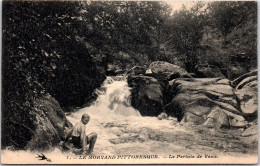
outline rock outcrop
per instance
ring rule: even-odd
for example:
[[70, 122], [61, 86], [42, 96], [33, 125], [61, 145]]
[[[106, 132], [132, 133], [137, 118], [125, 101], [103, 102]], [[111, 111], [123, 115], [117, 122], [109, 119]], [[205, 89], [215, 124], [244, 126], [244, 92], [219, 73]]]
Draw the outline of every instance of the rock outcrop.
[[254, 71], [246, 74], [245, 74], [233, 81], [233, 85], [237, 87], [235, 87], [235, 92], [238, 98], [243, 115], [250, 120], [255, 120], [253, 119], [257, 118], [258, 104], [258, 98], [257, 75], [257, 70]]
[[208, 127], [212, 127], [215, 128], [213, 127], [219, 128], [228, 127], [226, 128], [230, 127], [230, 123], [228, 115], [218, 107], [214, 109], [213, 109], [207, 117], [207, 119], [205, 123], [203, 124]]
[[221, 71], [217, 66], [211, 65], [204, 65], [200, 64], [202, 65], [197, 65], [195, 68], [195, 74], [196, 74], [198, 78], [211, 78], [224, 77], [222, 78], [226, 77], [221, 73]]
[[245, 120], [240, 110], [240, 107], [236, 99], [236, 96], [230, 84], [229, 80], [225, 79], [218, 78], [190, 79], [183, 79], [179, 78], [169, 82], [170, 86], [170, 92], [174, 93], [172, 101], [166, 106], [166, 112], [168, 115], [177, 117], [179, 121], [195, 124], [199, 125], [202, 124], [209, 126], [213, 125], [217, 127], [242, 127], [246, 125]]
[[135, 108], [140, 112], [142, 116], [156, 116], [160, 114], [158, 113], [161, 113], [163, 109], [163, 98], [162, 89], [160, 84], [155, 78], [147, 76], [129, 76], [127, 82], [128, 80], [128, 86], [132, 88], [131, 91], [131, 105]]
[[191, 78], [191, 77], [188, 72], [183, 69], [182, 68], [178, 66], [167, 62], [160, 61], [156, 61], [152, 63], [151, 63], [149, 67], [150, 71], [151, 69], [152, 74], [149, 74], [153, 77], [159, 80], [172, 80], [172, 79], [181, 77], [182, 78]]
[[38, 99], [35, 104], [35, 107], [43, 112], [50, 121], [53, 126], [57, 131], [61, 139], [65, 137], [65, 132], [66, 127], [72, 127], [72, 125], [67, 119], [64, 113], [59, 104], [53, 97], [49, 96], [47, 97]]
[[257, 76], [257, 72], [259, 72], [257, 70], [253, 70], [253, 71], [242, 75], [238, 77], [232, 81], [231, 82], [232, 87], [234, 87], [235, 88], [240, 82], [246, 78], [253, 76]]
[[42, 151], [51, 149], [59, 144], [60, 140], [59, 134], [45, 114], [44, 114], [42, 110], [35, 109], [35, 111], [30, 114], [34, 117], [35, 117], [33, 124], [35, 128], [35, 130], [31, 131], [32, 136], [30, 140], [26, 145], [24, 148], [25, 149], [31, 150], [34, 151]]
[[255, 119], [251, 124], [250, 122], [250, 127], [247, 128], [242, 134], [242, 135], [246, 140], [248, 143], [253, 144], [257, 144], [258, 142], [258, 126], [257, 119]]
[[259, 125], [255, 124], [245, 130], [242, 135], [243, 136], [247, 137], [250, 136], [255, 136], [256, 135], [257, 137], [258, 131], [258, 126]]
[[45, 96], [47, 97], [37, 99], [35, 102], [33, 110], [30, 114], [31, 115], [33, 119], [32, 119], [34, 126], [35, 131], [31, 131], [32, 136], [30, 141], [29, 141], [25, 147], [25, 149], [34, 150], [46, 150], [50, 149], [59, 144], [59, 142], [65, 138], [65, 130], [68, 128], [72, 127], [72, 125], [67, 119], [64, 113], [59, 104], [54, 98], [50, 96]]
[[[138, 109], [143, 116], [158, 116], [159, 119], [164, 119], [159, 114], [165, 111], [167, 115], [175, 117], [182, 123], [189, 123], [199, 125], [203, 125], [209, 127], [220, 128], [241, 127], [245, 128], [249, 126], [248, 123], [256, 118], [257, 114], [257, 72], [256, 70], [241, 76], [233, 81], [226, 80], [218, 67], [210, 65], [204, 66], [203, 65], [197, 66], [197, 73], [198, 77], [218, 77], [216, 78], [195, 78], [178, 66], [165, 62], [157, 61], [152, 63], [146, 71], [144, 77], [143, 75], [135, 76], [136, 72], [132, 72], [133, 74], [128, 77], [128, 83], [131, 88], [131, 103], [134, 108]], [[143, 73], [144, 69], [140, 72]]]

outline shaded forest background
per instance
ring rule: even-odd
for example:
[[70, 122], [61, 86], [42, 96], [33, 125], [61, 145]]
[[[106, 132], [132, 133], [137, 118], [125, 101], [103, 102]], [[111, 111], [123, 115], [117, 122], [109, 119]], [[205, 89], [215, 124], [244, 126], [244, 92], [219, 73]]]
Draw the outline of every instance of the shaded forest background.
[[203, 64], [219, 66], [229, 79], [234, 79], [234, 75], [244, 74], [257, 66], [257, 2], [212, 2], [207, 4], [199, 2], [189, 9], [184, 7], [177, 11], [172, 11], [171, 6], [164, 2], [148, 2], [144, 1], [136, 2], [103, 2], [99, 1], [85, 2], [5, 2], [3, 4], [3, 81], [3, 110], [2, 115], [3, 131], [8, 138], [2, 140], [9, 140], [10, 135], [15, 136], [11, 138], [22, 148], [30, 138], [14, 138], [21, 132], [28, 132], [28, 137], [30, 137], [33, 125], [33, 118], [29, 113], [34, 106], [34, 101], [38, 98], [49, 94], [55, 98], [64, 109], [73, 106], [81, 106], [93, 98], [92, 92], [101, 85], [106, 76], [128, 70], [135, 66], [142, 66], [146, 67], [153, 61], [165, 61], [183, 67], [190, 73], [194, 72], [196, 65]]

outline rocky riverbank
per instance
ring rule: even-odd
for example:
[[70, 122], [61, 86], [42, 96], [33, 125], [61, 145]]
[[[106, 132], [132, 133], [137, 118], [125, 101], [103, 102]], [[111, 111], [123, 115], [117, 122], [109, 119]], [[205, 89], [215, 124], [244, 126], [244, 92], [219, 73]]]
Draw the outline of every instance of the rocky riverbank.
[[191, 74], [187, 73], [184, 69], [170, 63], [157, 61], [152, 63], [143, 73], [137, 72], [138, 73], [130, 72], [128, 79], [128, 83], [131, 88], [131, 102], [134, 108], [140, 111], [141, 115], [152, 116], [157, 116], [162, 113], [165, 113], [170, 116], [176, 117], [180, 123], [203, 126], [207, 128], [228, 129], [235, 128], [241, 130], [246, 130], [243, 136], [248, 136], [252, 141], [256, 143], [257, 115], [257, 70], [247, 73], [232, 81], [228, 80], [221, 74], [210, 75], [211, 78], [197, 78], [201, 75]]
[[[63, 136], [64, 130], [79, 121], [83, 113], [87, 113], [91, 117], [86, 129], [87, 134], [95, 132], [99, 135], [95, 146], [94, 155], [97, 156], [132, 155], [157, 155], [161, 157], [172, 155], [181, 157], [199, 155], [206, 155], [221, 158], [227, 156], [235, 158], [250, 157], [256, 158], [257, 154], [257, 120], [249, 120], [243, 113], [237, 114], [231, 112], [227, 114], [228, 111], [223, 108], [218, 108], [224, 110], [210, 110], [207, 105], [199, 105], [200, 109], [196, 109], [192, 110], [193, 107], [187, 107], [187, 112], [183, 112], [183, 116], [176, 116], [175, 112], [173, 111], [167, 115], [159, 112], [151, 112], [154, 114], [160, 114], [160, 118], [151, 115], [142, 116], [139, 114], [149, 114], [149, 106], [143, 106], [143, 108], [147, 108], [146, 112], [138, 111], [131, 106], [131, 100], [133, 91], [128, 87], [128, 84], [123, 76], [118, 77], [108, 77], [103, 86], [97, 91], [98, 97], [96, 101], [90, 106], [76, 111], [65, 117], [56, 101], [52, 98], [41, 99], [37, 102], [39, 107], [36, 108], [40, 110], [46, 115], [40, 118], [39, 128], [42, 134], [36, 134], [37, 137], [30, 142], [31, 147], [36, 147], [38, 142], [45, 145], [48, 149], [48, 156], [52, 161], [57, 162], [57, 157], [62, 158], [73, 155], [72, 153], [56, 146]], [[25, 155], [35, 163], [39, 162], [37, 159], [33, 160], [35, 153], [28, 151], [8, 151], [11, 149], [2, 151], [4, 155], [13, 155], [20, 156]], [[244, 126], [233, 126], [221, 123], [233, 116], [243, 117]], [[211, 80], [210, 85], [215, 86], [223, 85], [229, 87], [226, 83], [226, 79], [207, 78], [201, 80]], [[144, 89], [148, 92], [153, 91], [149, 99], [156, 99], [155, 88], [150, 88], [161, 85], [156, 78], [157, 82], [141, 82], [144, 83], [149, 83], [153, 86]], [[188, 111], [197, 111], [199, 114], [201, 109], [205, 115], [206, 119], [201, 118], [204, 116], [194, 116], [194, 119], [190, 116]], [[167, 100], [163, 98], [164, 91], [160, 97], [162, 110], [165, 106], [164, 105]], [[180, 80], [186, 88], [188, 87], [185, 79], [177, 79], [175, 81]], [[141, 91], [143, 84], [132, 84], [132, 90], [138, 85]], [[196, 78], [192, 83], [201, 85], [201, 81]], [[52, 137], [59, 138], [54, 143], [50, 142]], [[178, 93], [187, 92], [191, 92], [179, 89]], [[209, 84], [205, 84], [205, 89], [209, 90]], [[219, 101], [215, 100], [220, 106], [223, 99]], [[143, 75], [133, 76], [141, 79]], [[139, 105], [148, 104], [144, 102], [140, 102]], [[208, 93], [203, 92], [198, 94], [203, 95]], [[218, 88], [219, 93], [215, 92], [220, 95], [221, 90]], [[204, 111], [208, 109], [208, 115]], [[208, 98], [209, 102], [214, 99]], [[229, 103], [230, 107], [235, 104]], [[193, 86], [196, 91], [198, 87]], [[191, 99], [194, 98], [190, 93]], [[174, 92], [173, 98], [176, 96]], [[186, 120], [183, 119], [186, 115]], [[201, 102], [194, 102], [199, 104]], [[228, 92], [222, 94], [228, 94]]]
[[[187, 147], [191, 137], [196, 135], [196, 143], [208, 148], [230, 150], [237, 153], [240, 148], [245, 149], [249, 153], [256, 151], [257, 137], [257, 70], [253, 71], [231, 81], [223, 77], [213, 78], [196, 78], [179, 67], [165, 62], [153, 62], [148, 69], [141, 67], [135, 67], [128, 71], [127, 82], [124, 82], [124, 76], [110, 78], [105, 81], [103, 87], [96, 91], [98, 99], [89, 106], [66, 117], [64, 112], [57, 101], [50, 95], [36, 99], [35, 98], [33, 110], [29, 113], [34, 118], [33, 128], [30, 128], [31, 133], [31, 137], [24, 149], [45, 151], [52, 149], [57, 146], [64, 138], [66, 134], [66, 130], [72, 126], [75, 120], [79, 120], [82, 113], [87, 111], [93, 118], [92, 128], [108, 142], [111, 146], [123, 144], [129, 144], [134, 143], [133, 148], [140, 142], [144, 142], [159, 141], [176, 144]], [[116, 120], [104, 120], [110, 115], [111, 109]], [[211, 145], [208, 141], [217, 141], [216, 145]], [[104, 144], [98, 146], [102, 153]], [[233, 138], [230, 142], [231, 149], [229, 149], [229, 139]], [[110, 131], [112, 135], [105, 138]], [[235, 147], [239, 144], [244, 147]], [[102, 107], [96, 106], [98, 102]], [[124, 118], [133, 116], [135, 118]], [[206, 137], [206, 141], [201, 141]], [[235, 143], [237, 139], [240, 143]], [[103, 114], [108, 115], [104, 118]]]

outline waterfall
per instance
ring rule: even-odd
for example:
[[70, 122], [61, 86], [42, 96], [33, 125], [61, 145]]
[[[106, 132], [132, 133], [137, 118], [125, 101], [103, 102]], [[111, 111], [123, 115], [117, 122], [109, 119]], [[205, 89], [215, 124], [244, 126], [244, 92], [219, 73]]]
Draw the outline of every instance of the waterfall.
[[[126, 78], [122, 76], [118, 77], [107, 77], [101, 88], [97, 89], [95, 93], [98, 94], [97, 100], [90, 106], [79, 110], [67, 116], [68, 120], [74, 124], [79, 121], [80, 121], [82, 114], [86, 113], [90, 115], [90, 120], [86, 127], [86, 133], [87, 135], [95, 131], [98, 135], [94, 150], [94, 155], [98, 156], [99, 155], [128, 155], [141, 154], [145, 155], [150, 154], [157, 154], [164, 156], [171, 154], [195, 155], [205, 153], [214, 154], [221, 154], [220, 151], [207, 142], [211, 142], [222, 143], [226, 135], [224, 135], [222, 139], [219, 135], [215, 135], [206, 136], [205, 134], [201, 135], [201, 128], [196, 132], [179, 124], [176, 118], [172, 118], [160, 120], [157, 117], [141, 116], [139, 112], [130, 105], [130, 89], [127, 84]], [[39, 159], [34, 157], [36, 156], [35, 152], [19, 150], [20, 151], [14, 151], [7, 149], [2, 151], [2, 157], [16, 158], [16, 162], [20, 164], [24, 162], [38, 164], [50, 164], [46, 161], [38, 160]], [[60, 163], [60, 162], [72, 164], [79, 163], [86, 163], [91, 162], [86, 160], [67, 160], [67, 156], [73, 158], [74, 154], [68, 151], [64, 151], [57, 147], [46, 154], [54, 163]], [[232, 137], [229, 141], [235, 148], [238, 144], [238, 140]], [[241, 156], [241, 152], [236, 152], [235, 156]], [[196, 142], [191, 143], [194, 136]], [[209, 135], [210, 131], [206, 133]], [[199, 149], [203, 147], [205, 149]]]
[[[131, 88], [128, 85], [125, 76], [118, 76], [114, 77], [107, 77], [102, 86], [94, 92], [98, 95], [98, 99], [89, 106], [81, 109], [68, 115], [67, 118], [73, 125], [77, 122], [81, 120], [81, 116], [85, 113], [90, 114], [90, 120], [86, 127], [86, 135], [96, 131], [98, 137], [95, 145], [94, 152], [95, 155], [100, 155], [143, 154], [155, 154], [154, 150], [150, 150], [158, 147], [154, 140], [149, 140], [149, 132], [153, 130], [162, 132], [163, 131], [168, 133], [173, 131], [178, 132], [184, 130], [177, 126], [172, 125], [172, 121], [166, 120], [159, 120], [155, 117], [141, 116], [138, 110], [133, 108], [130, 103], [130, 92]], [[32, 163], [42, 163], [42, 161], [37, 159], [34, 152], [26, 151], [16, 151], [4, 150], [5, 155], [10, 156], [26, 156], [29, 160], [34, 159]], [[56, 148], [51, 151], [47, 155], [54, 163], [60, 161], [60, 159], [65, 159], [68, 155], [73, 156], [72, 152], [63, 152], [60, 148]], [[165, 143], [162, 153], [166, 149], [164, 148], [175, 149]], [[76, 162], [79, 160], [70, 160]]]
[[[130, 105], [130, 92], [131, 88], [129, 88], [125, 77], [121, 76], [116, 77], [107, 77], [101, 88], [97, 89], [95, 93], [98, 94], [98, 98], [91, 106], [83, 108], [67, 116], [67, 119], [74, 124], [81, 120], [82, 114], [86, 113], [90, 115], [90, 120], [86, 127], [86, 135], [87, 135], [95, 131], [98, 135], [94, 150], [94, 155], [125, 155], [142, 154], [144, 155], [151, 154], [169, 155], [169, 153], [175, 154], [174, 153], [187, 155], [188, 154], [200, 154], [205, 151], [197, 151], [197, 149], [203, 147], [199, 144], [196, 146], [197, 142], [200, 144], [202, 139], [195, 139], [196, 143], [191, 144], [195, 147], [187, 151], [186, 145], [190, 145], [191, 137], [200, 138], [201, 135], [179, 124], [176, 118], [171, 117], [167, 120], [158, 120], [158, 117], [141, 116], [139, 112]], [[59, 163], [60, 159], [65, 162], [69, 161], [77, 163], [81, 160], [66, 160], [67, 156], [73, 157], [74, 153], [67, 151], [63, 151], [59, 148], [56, 148], [46, 154], [54, 163]], [[7, 149], [1, 152], [6, 156], [14, 156], [17, 158], [27, 158], [34, 163], [43, 163], [43, 161], [37, 159], [34, 152], [28, 151], [11, 151]], [[204, 141], [205, 147], [209, 146], [206, 142], [219, 141], [224, 141], [218, 137], [206, 137]], [[219, 150], [214, 148], [210, 148], [209, 152], [215, 152], [219, 154]], [[236, 145], [238, 140], [234, 140]], [[90, 162], [85, 160], [84, 162]]]
[[82, 109], [69, 115], [68, 118], [72, 123], [81, 119], [82, 114], [86, 113], [90, 115], [92, 118], [92, 116], [97, 120], [103, 120], [119, 118], [123, 118], [131, 116], [140, 117], [141, 115], [138, 110], [135, 109], [131, 106], [130, 101], [130, 94], [131, 96], [130, 89], [131, 89], [128, 85], [125, 76], [115, 76], [113, 77], [107, 77], [102, 86], [94, 92], [99, 95], [98, 96], [97, 100], [90, 106]]
[[[131, 137], [131, 135], [135, 130], [140, 131], [146, 128], [158, 130], [165, 131], [169, 132], [174, 130], [177, 131], [181, 128], [176, 129], [172, 124], [172, 121], [166, 120], [159, 120], [155, 117], [141, 116], [138, 110], [133, 108], [130, 103], [130, 89], [124, 76], [118, 76], [114, 77], [107, 77], [100, 89], [97, 89], [95, 93], [99, 95], [96, 101], [92, 103], [92, 105], [79, 110], [67, 116], [67, 119], [74, 124], [80, 120], [82, 115], [86, 113], [90, 115], [90, 120], [86, 127], [86, 133], [87, 135], [95, 131], [98, 135], [98, 139], [96, 145], [97, 152], [107, 154], [113, 154], [112, 150], [115, 145], [111, 143], [111, 139], [117, 139], [123, 137]], [[110, 147], [106, 151], [106, 147]]]

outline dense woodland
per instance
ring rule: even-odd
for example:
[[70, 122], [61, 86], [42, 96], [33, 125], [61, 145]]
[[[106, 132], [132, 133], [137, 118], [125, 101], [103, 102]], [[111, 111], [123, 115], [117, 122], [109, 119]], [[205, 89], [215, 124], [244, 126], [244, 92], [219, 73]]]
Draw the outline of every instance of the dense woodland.
[[[152, 62], [157, 60], [169, 62], [182, 67], [191, 73], [195, 70], [196, 65], [201, 64], [215, 65], [230, 72], [237, 72], [243, 74], [256, 67], [257, 63], [257, 2], [224, 2], [214, 2], [206, 3], [198, 2], [191, 8], [183, 8], [174, 11], [166, 2], [127, 1], [103, 2], [99, 1], [87, 2], [22, 2], [14, 1], [10, 2], [4, 1], [3, 6], [3, 76], [3, 107], [2, 118], [3, 128], [2, 133], [8, 137], [3, 139], [4, 144], [11, 144], [6, 142], [11, 136], [12, 144], [18, 144], [22, 148], [30, 138], [23, 138], [19, 137], [19, 132], [28, 133], [28, 137], [33, 129], [32, 118], [28, 113], [33, 108], [33, 104], [36, 98], [49, 94], [55, 98], [64, 109], [73, 106], [80, 106], [92, 99], [94, 89], [98, 88], [104, 80], [106, 75], [122, 70], [127, 70], [135, 66], [147, 66]], [[229, 79], [234, 79], [230, 73]]]

